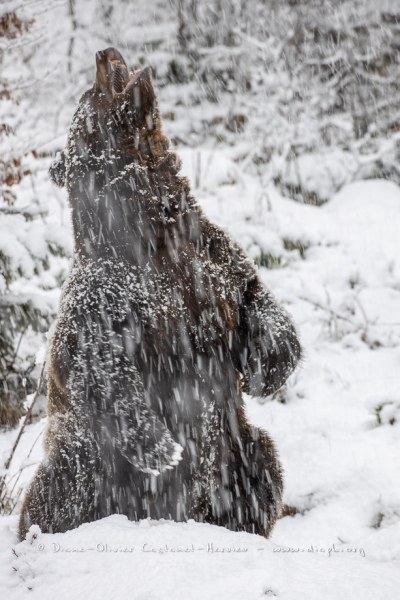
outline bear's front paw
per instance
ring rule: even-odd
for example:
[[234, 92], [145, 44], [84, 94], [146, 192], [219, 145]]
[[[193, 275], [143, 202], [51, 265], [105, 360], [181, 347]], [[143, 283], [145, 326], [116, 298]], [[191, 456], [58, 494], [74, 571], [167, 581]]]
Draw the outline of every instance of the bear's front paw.
[[143, 466], [139, 467], [142, 472], [151, 474], [157, 476], [166, 471], [174, 468], [182, 459], [183, 447], [178, 443], [177, 443], [171, 439], [165, 439], [160, 442], [150, 451], [147, 449], [144, 454], [143, 461], [144, 462]]
[[166, 469], [171, 469], [179, 463], [182, 459], [183, 447], [178, 443], [174, 442], [174, 451], [171, 457], [171, 459], [169, 463], [165, 468]]

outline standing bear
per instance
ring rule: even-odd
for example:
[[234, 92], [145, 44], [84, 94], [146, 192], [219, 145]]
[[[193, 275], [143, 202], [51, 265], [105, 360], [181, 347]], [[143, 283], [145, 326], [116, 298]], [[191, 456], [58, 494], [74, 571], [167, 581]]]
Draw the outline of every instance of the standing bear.
[[133, 520], [145, 518], [200, 521], [268, 536], [281, 511], [282, 471], [273, 442], [265, 432], [251, 425], [245, 417], [242, 394], [269, 395], [282, 386], [299, 361], [301, 348], [291, 319], [262, 285], [252, 262], [221, 229], [209, 222], [193, 198], [187, 180], [179, 175], [180, 164], [161, 128], [160, 114], [149, 68], [130, 72], [119, 51], [109, 48], [96, 54], [97, 68], [95, 84], [82, 97], [72, 122], [67, 146], [49, 169], [53, 181], [67, 188], [71, 207], [75, 246], [73, 264], [62, 295], [57, 323], [48, 354], [48, 425], [45, 444], [46, 454], [26, 493], [20, 516], [20, 539], [34, 523], [44, 532], [62, 532], [118, 512]]

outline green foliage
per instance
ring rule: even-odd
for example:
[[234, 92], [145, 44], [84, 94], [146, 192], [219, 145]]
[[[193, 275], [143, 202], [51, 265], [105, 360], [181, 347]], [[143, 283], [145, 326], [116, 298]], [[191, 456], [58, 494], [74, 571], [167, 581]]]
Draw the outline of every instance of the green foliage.
[[374, 411], [376, 420], [378, 425], [384, 425], [386, 424], [391, 425], [395, 425], [398, 420], [399, 416], [399, 403], [391, 401], [387, 401], [375, 406]]
[[259, 266], [265, 267], [269, 269], [278, 268], [282, 266], [282, 257], [277, 255], [273, 255], [272, 253], [268, 253], [261, 251], [259, 256], [257, 256], [253, 261]]
[[309, 244], [304, 243], [298, 240], [294, 240], [286, 239], [287, 238], [283, 239], [283, 245], [285, 249], [285, 250], [292, 251], [298, 251], [301, 258], [305, 260], [305, 255], [306, 251], [309, 247]]

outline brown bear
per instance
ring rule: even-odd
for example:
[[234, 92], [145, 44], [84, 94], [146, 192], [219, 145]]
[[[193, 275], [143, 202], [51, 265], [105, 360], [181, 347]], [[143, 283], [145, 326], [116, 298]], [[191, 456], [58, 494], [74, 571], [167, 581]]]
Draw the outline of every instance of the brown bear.
[[22, 540], [31, 524], [38, 524], [43, 532], [61, 532], [118, 512], [133, 520], [150, 517], [184, 521], [190, 519], [267, 536], [281, 512], [282, 470], [272, 441], [265, 432], [247, 422], [241, 394], [268, 395], [280, 388], [300, 360], [301, 349], [292, 321], [261, 283], [253, 264], [224, 231], [208, 221], [191, 195], [188, 181], [179, 175], [180, 164], [161, 128], [160, 115], [149, 67], [130, 73], [119, 51], [109, 48], [96, 54], [97, 68], [95, 84], [81, 98], [70, 129], [67, 147], [50, 168], [52, 180], [68, 189], [75, 241], [74, 262], [63, 291], [57, 324], [49, 350], [48, 377], [48, 423], [45, 457], [27, 491], [21, 511], [20, 534]]

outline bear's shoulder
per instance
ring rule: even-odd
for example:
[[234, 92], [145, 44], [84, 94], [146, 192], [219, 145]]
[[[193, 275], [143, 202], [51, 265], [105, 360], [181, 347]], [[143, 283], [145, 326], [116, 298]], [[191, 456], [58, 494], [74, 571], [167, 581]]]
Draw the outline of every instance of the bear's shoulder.
[[203, 214], [201, 217], [201, 226], [203, 237], [203, 242], [211, 263], [221, 270], [228, 277], [232, 279], [232, 284], [241, 288], [247, 288], [248, 282], [257, 278], [257, 271], [254, 262], [246, 255], [244, 251], [232, 238], [227, 232], [217, 225], [209, 221]]

